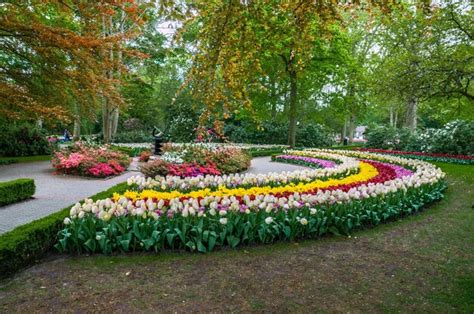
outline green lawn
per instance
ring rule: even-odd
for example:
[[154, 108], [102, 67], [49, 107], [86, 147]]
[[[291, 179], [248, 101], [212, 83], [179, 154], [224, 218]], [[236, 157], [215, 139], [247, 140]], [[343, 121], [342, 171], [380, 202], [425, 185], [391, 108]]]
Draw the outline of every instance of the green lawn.
[[110, 257], [102, 256], [69, 257], [52, 255], [40, 263], [0, 283], [0, 312], [57, 311], [144, 311], [149, 310], [173, 312], [204, 311], [285, 311], [312, 312], [316, 311], [347, 312], [453, 312], [472, 313], [474, 309], [474, 195], [474, 166], [440, 164], [448, 174], [449, 187], [444, 200], [432, 206], [421, 214], [369, 230], [357, 232], [351, 237], [333, 237], [296, 243], [286, 243], [201, 254], [180, 253], [123, 255]]

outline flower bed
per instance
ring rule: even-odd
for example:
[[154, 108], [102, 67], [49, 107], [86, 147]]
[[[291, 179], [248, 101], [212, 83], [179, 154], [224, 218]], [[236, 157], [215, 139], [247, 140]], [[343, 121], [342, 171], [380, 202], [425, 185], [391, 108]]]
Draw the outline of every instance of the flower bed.
[[295, 164], [300, 165], [317, 168], [332, 168], [336, 166], [336, 162], [329, 160], [303, 156], [293, 155], [275, 155], [277, 156], [272, 156], [272, 160], [275, 161]]
[[125, 154], [117, 151], [111, 150], [106, 146], [93, 146], [78, 142], [70, 146], [64, 148], [54, 154], [52, 160], [53, 167], [55, 168], [57, 173], [96, 177], [106, 177], [120, 174], [130, 165], [130, 158]]
[[336, 167], [330, 168], [312, 169], [288, 172], [261, 174], [233, 174], [218, 176], [201, 175], [196, 177], [181, 178], [176, 176], [158, 177], [154, 179], [140, 176], [132, 177], [128, 179], [129, 185], [136, 189], [152, 189], [165, 191], [176, 190], [192, 190], [205, 188], [216, 189], [222, 185], [229, 188], [236, 187], [241, 187], [246, 188], [254, 186], [278, 186], [290, 183], [296, 184], [300, 182], [307, 182], [315, 179], [326, 180], [332, 177], [339, 177], [359, 172], [359, 161], [353, 158], [326, 152], [321, 152], [317, 153], [301, 152], [305, 154], [310, 154], [315, 157], [336, 160], [338, 164]]
[[[245, 245], [278, 241], [320, 237], [326, 233], [349, 234], [353, 229], [373, 226], [400, 216], [419, 211], [424, 205], [441, 198], [444, 187], [444, 174], [440, 169], [426, 162], [395, 157], [357, 152], [316, 150], [318, 151], [288, 151], [284, 155], [303, 156], [318, 159], [329, 159], [337, 161], [333, 168], [322, 168], [281, 174], [212, 176], [189, 178], [170, 177], [154, 179], [132, 178], [128, 181], [129, 190], [121, 194], [114, 194], [111, 198], [95, 201], [87, 200], [72, 207], [56, 247], [61, 251], [74, 252], [103, 252], [149, 250], [158, 251], [168, 248], [181, 248], [203, 252], [211, 251], [217, 247]], [[357, 155], [357, 159], [346, 155]]]
[[165, 176], [169, 175], [183, 178], [188, 177], [194, 177], [204, 175], [217, 175], [240, 172], [246, 170], [250, 165], [250, 156], [241, 149], [231, 146], [209, 146], [197, 144], [177, 145], [168, 143], [163, 146], [163, 153], [154, 160], [147, 163], [141, 166], [141, 172], [147, 177]]
[[399, 156], [403, 156], [407, 158], [423, 160], [428, 161], [434, 161], [451, 163], [464, 164], [474, 164], [474, 156], [458, 155], [435, 153], [412, 152], [408, 151], [387, 150], [381, 149], [356, 148], [355, 150], [366, 152], [370, 152], [384, 154]]

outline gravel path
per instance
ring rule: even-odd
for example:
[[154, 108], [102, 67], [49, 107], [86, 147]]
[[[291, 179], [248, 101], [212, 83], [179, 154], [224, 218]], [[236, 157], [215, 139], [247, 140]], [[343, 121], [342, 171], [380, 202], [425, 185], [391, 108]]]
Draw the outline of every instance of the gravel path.
[[[35, 180], [36, 188], [36, 192], [33, 199], [28, 200], [2, 207], [0, 207], [0, 234], [13, 229], [18, 226], [48, 215], [86, 198], [126, 180], [129, 177], [137, 174], [137, 171], [129, 171], [119, 176], [108, 179], [97, 179], [74, 176], [57, 175], [53, 174], [53, 169], [49, 161], [42, 162], [21, 163], [9, 165], [0, 166], [0, 181], [7, 181], [19, 178], [31, 178]], [[292, 171], [300, 169], [304, 169], [304, 167], [280, 163], [272, 163], [269, 157], [254, 158], [247, 173], [264, 173], [273, 172]], [[136, 164], [132, 163], [130, 169], [136, 169]]]

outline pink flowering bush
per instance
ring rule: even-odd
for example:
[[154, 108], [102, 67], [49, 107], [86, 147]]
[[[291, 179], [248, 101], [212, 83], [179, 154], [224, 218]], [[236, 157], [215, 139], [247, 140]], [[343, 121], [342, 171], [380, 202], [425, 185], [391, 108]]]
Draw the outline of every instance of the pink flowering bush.
[[106, 177], [120, 174], [130, 165], [130, 159], [127, 155], [120, 152], [109, 149], [107, 146], [96, 146], [88, 145], [78, 142], [53, 154], [52, 163], [54, 168], [56, 169], [57, 173], [68, 174], [97, 177]]

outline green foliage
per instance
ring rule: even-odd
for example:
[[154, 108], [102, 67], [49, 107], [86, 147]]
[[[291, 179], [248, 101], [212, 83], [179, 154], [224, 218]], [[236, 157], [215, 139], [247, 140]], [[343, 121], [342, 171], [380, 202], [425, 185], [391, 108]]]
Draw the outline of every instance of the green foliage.
[[[224, 219], [218, 215], [184, 217], [180, 215], [170, 218], [165, 215], [156, 218], [129, 215], [114, 217], [106, 222], [91, 215], [79, 219], [75, 219], [61, 231], [58, 242], [55, 247], [62, 252], [81, 253], [97, 253], [109, 254], [116, 252], [151, 251], [158, 252], [168, 249], [181, 249], [205, 253], [226, 246], [233, 248], [238, 246], [281, 241], [293, 241], [297, 239], [317, 238], [326, 234], [347, 235], [356, 229], [374, 226], [422, 210], [423, 206], [443, 197], [442, 191], [447, 187], [443, 181], [433, 185], [426, 185], [418, 189], [412, 188], [405, 192], [399, 191], [383, 198], [371, 198], [353, 202], [319, 207], [313, 215], [309, 207], [303, 207], [298, 210], [282, 211], [267, 213], [263, 210], [251, 212], [247, 214], [228, 212]], [[302, 224], [302, 217], [307, 220]]]
[[4, 123], [0, 123], [0, 156], [9, 156], [13, 157], [20, 156], [28, 156], [45, 155], [51, 152], [47, 139], [47, 135], [45, 131], [32, 124], [25, 123], [17, 124], [11, 124], [2, 122]]
[[334, 144], [334, 140], [331, 134], [322, 126], [318, 124], [309, 124], [302, 127], [297, 130], [297, 137], [296, 144], [297, 146], [312, 147], [329, 147]]
[[[58, 233], [63, 227], [63, 221], [69, 214], [70, 206], [60, 211], [35, 221], [18, 227], [4, 234], [0, 235], [0, 277], [5, 277], [23, 268], [36, 262], [52, 249], [54, 245], [58, 240]], [[92, 199], [102, 199], [111, 196], [114, 192], [123, 193], [127, 187], [126, 183], [121, 183], [107, 190], [92, 196]]]
[[11, 158], [3, 158], [5, 159], [0, 159], [0, 165], [7, 165], [19, 162], [15, 159]]
[[[224, 129], [226, 137], [228, 137], [231, 142], [240, 143], [269, 144], [287, 144], [287, 131], [288, 127], [286, 123], [267, 121], [263, 122], [260, 128], [256, 128], [254, 123], [250, 121], [242, 121], [235, 123], [227, 124]], [[315, 123], [309, 123], [297, 129], [296, 146], [301, 147], [326, 147], [331, 146], [334, 142], [333, 137], [327, 128]]]
[[118, 143], [152, 143], [153, 139], [152, 134], [151, 136], [151, 131], [148, 132], [144, 130], [133, 130], [131, 131], [123, 131], [116, 134], [113, 139], [113, 142]]
[[283, 149], [280, 149], [271, 148], [267, 149], [250, 149], [246, 150], [249, 155], [253, 158], [257, 157], [270, 156], [277, 154], [279, 154], [283, 152]]
[[459, 155], [469, 155], [474, 154], [474, 122], [468, 121], [456, 120], [446, 124], [443, 128], [437, 129], [429, 129], [412, 134], [406, 128], [398, 129], [391, 127], [378, 126], [368, 129], [366, 133], [367, 139], [366, 146], [372, 148], [388, 149], [410, 151], [416, 151], [428, 153], [439, 153]]
[[421, 132], [418, 136], [416, 145], [422, 152], [454, 154], [463, 155], [470, 155], [474, 154], [474, 122], [470, 121], [455, 120], [446, 124], [443, 128], [437, 129], [429, 129], [424, 132]]
[[368, 129], [365, 133], [367, 140], [366, 146], [372, 148], [388, 149], [399, 150], [406, 150], [410, 145], [413, 138], [411, 134], [409, 129], [405, 128], [398, 129], [393, 127], [380, 126], [376, 126]]
[[0, 206], [6, 205], [30, 198], [35, 192], [36, 187], [33, 179], [28, 179], [18, 179], [11, 181], [4, 182], [0, 182]]
[[131, 147], [119, 146], [111, 145], [110, 148], [111, 149], [115, 151], [121, 152], [126, 154], [130, 157], [136, 157], [140, 155], [143, 151], [147, 151], [151, 149], [143, 147]]

